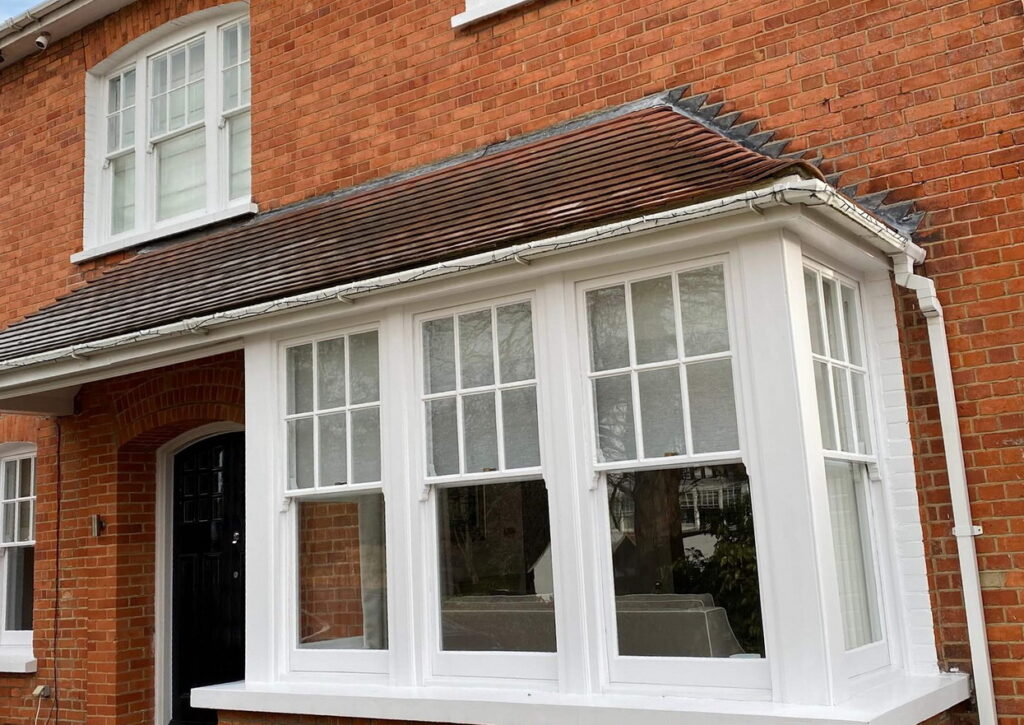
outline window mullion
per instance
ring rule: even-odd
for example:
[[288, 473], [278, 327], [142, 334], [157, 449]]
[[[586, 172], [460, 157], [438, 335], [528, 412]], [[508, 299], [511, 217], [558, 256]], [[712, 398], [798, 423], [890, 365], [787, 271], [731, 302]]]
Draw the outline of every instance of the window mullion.
[[636, 456], [638, 460], [644, 458], [642, 417], [640, 403], [638, 375], [636, 371], [636, 350], [632, 301], [631, 283], [625, 282], [624, 289], [627, 341], [630, 370], [629, 374], [634, 428], [634, 434], [636, 450]]
[[505, 461], [502, 395], [499, 386], [501, 381], [500, 374], [500, 366], [498, 341], [497, 306], [492, 306], [490, 310], [491, 322], [491, 335], [494, 384], [491, 389], [495, 400], [495, 419], [496, 447], [498, 463], [498, 470], [502, 471], [506, 469]]
[[219, 74], [220, 58], [219, 29], [215, 27], [207, 30], [204, 36], [204, 107], [206, 174], [206, 211], [223, 208], [226, 195], [226, 179], [222, 180], [225, 175], [220, 171], [227, 166], [221, 163], [221, 146], [219, 142], [223, 132], [219, 125], [220, 111]]
[[[684, 426], [684, 439], [686, 448], [685, 455], [693, 455], [694, 451], [689, 399], [687, 365], [681, 362], [678, 367], [680, 381], [680, 396]], [[682, 324], [681, 303], [678, 274], [671, 274], [671, 281], [673, 304], [674, 324], [678, 357], [682, 362], [686, 357]]]

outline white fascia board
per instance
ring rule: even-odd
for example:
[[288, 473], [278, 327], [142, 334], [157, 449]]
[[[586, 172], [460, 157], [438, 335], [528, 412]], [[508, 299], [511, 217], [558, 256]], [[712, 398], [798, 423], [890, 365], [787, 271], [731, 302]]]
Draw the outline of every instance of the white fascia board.
[[239, 682], [192, 689], [192, 706], [223, 710], [264, 712], [491, 725], [539, 725], [557, 722], [596, 725], [619, 725], [624, 722], [642, 722], [646, 725], [676, 725], [683, 720], [690, 725], [892, 725], [922, 721], [942, 712], [970, 696], [969, 679], [963, 674], [910, 675], [895, 673], [884, 682], [836, 706], [789, 705], [775, 702], [663, 697], [595, 693], [576, 695], [553, 692], [442, 687], [412, 688], [303, 682]]
[[133, 0], [46, 0], [32, 8], [0, 24], [0, 49], [5, 60], [0, 65], [0, 72], [32, 53], [40, 52], [35, 45], [35, 40], [43, 31], [51, 35], [51, 44], [133, 2]]
[[179, 345], [194, 348], [203, 344], [203, 336], [209, 336], [208, 343], [223, 342], [227, 328], [263, 317], [385, 291], [502, 264], [527, 263], [530, 259], [649, 231], [747, 212], [759, 212], [771, 207], [788, 206], [813, 207], [887, 256], [906, 255], [917, 261], [924, 260], [924, 251], [911, 241], [855, 205], [822, 181], [793, 176], [774, 181], [767, 185], [729, 196], [488, 252], [358, 281], [226, 311], [195, 317], [91, 342], [64, 347], [0, 362], [0, 390], [11, 395], [24, 394], [22, 388], [47, 378], [50, 388], [69, 384], [65, 378], [42, 369], [38, 375], [31, 369], [48, 364], [85, 361], [86, 365], [75, 366], [78, 372], [104, 364], [101, 360], [113, 352], [129, 352], [140, 357], [148, 355], [146, 348], [158, 343], [164, 350]]

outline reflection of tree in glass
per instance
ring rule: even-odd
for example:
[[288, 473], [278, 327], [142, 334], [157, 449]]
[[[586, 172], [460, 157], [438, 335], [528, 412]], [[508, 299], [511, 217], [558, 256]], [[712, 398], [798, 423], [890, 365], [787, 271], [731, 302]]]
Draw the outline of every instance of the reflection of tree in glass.
[[607, 480], [612, 530], [613, 557], [616, 595], [647, 594], [711, 594], [716, 605], [725, 609], [733, 631], [745, 651], [763, 654], [764, 650], [753, 521], [748, 480], [741, 464], [609, 474]]
[[475, 594], [534, 594], [531, 568], [551, 544], [546, 489], [542, 480], [522, 483], [505, 483], [443, 489], [439, 498], [444, 548], [442, 553], [446, 596], [463, 596]]

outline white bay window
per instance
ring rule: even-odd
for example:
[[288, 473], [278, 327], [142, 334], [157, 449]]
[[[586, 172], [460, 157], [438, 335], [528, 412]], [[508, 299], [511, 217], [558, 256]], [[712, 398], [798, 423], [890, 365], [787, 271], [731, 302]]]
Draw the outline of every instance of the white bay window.
[[200, 12], [163, 27], [117, 51], [89, 74], [87, 88], [88, 122], [85, 250], [74, 258], [78, 260], [253, 210], [249, 200], [251, 171], [249, 23], [234, 5]]
[[[327, 714], [445, 720], [460, 700], [481, 703], [482, 722], [538, 722], [647, 708], [696, 711], [712, 700], [742, 723], [799, 712], [816, 722], [875, 682], [923, 671], [898, 636], [908, 617], [888, 544], [887, 453], [898, 430], [878, 403], [902, 378], [878, 379], [878, 336], [894, 336], [895, 316], [886, 268], [852, 254], [837, 261], [789, 235], [764, 230], [709, 248], [694, 236], [669, 251], [655, 243], [625, 252], [576, 252], [474, 281], [382, 293], [296, 328], [280, 328], [247, 340], [250, 517], [264, 521], [274, 535], [251, 543], [247, 561], [265, 574], [251, 578], [248, 692], [270, 693], [250, 707]], [[211, 706], [246, 707], [244, 692], [223, 685], [193, 694]], [[305, 709], [289, 688], [323, 697]]]

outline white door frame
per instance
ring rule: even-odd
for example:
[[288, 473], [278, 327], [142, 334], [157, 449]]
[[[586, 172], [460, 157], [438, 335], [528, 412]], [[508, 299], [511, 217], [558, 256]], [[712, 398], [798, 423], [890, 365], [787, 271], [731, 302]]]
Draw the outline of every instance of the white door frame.
[[155, 676], [154, 725], [168, 725], [171, 718], [171, 688], [172, 592], [173, 494], [174, 457], [184, 449], [202, 440], [226, 433], [243, 432], [245, 427], [238, 423], [223, 421], [204, 425], [183, 433], [161, 446], [156, 453], [156, 491], [155, 524], [156, 548], [154, 654]]

